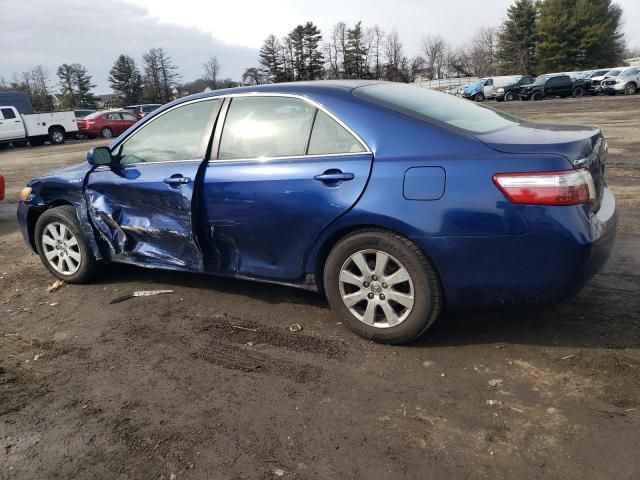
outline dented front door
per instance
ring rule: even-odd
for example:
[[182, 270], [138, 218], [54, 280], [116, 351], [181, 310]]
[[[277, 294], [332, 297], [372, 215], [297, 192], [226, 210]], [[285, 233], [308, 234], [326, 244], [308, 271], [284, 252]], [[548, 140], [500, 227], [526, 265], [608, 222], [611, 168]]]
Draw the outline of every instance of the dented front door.
[[202, 255], [194, 230], [192, 206], [198, 170], [205, 156], [219, 104], [218, 99], [201, 99], [174, 107], [157, 115], [112, 150], [116, 158], [114, 165], [97, 167], [89, 174], [85, 188], [89, 217], [110, 251], [112, 260], [154, 267], [203, 271]]
[[202, 257], [193, 232], [191, 206], [196, 176], [200, 161], [189, 161], [164, 164], [143, 163], [123, 166], [119, 168], [100, 167], [90, 174], [86, 192], [89, 215], [100, 235], [110, 249], [113, 260], [167, 268], [176, 268], [200, 271], [202, 267]]

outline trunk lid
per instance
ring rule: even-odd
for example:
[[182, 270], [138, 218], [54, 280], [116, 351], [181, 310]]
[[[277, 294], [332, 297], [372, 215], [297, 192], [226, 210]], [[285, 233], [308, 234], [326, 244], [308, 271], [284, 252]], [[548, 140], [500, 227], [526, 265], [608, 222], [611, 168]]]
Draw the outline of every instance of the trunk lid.
[[574, 169], [585, 168], [591, 172], [596, 190], [596, 200], [593, 205], [596, 211], [599, 207], [604, 188], [604, 171], [607, 154], [607, 145], [600, 129], [593, 126], [578, 126], [546, 124], [522, 123], [506, 129], [477, 136], [477, 138], [489, 147], [499, 152], [517, 154], [548, 154], [561, 155], [568, 159]]

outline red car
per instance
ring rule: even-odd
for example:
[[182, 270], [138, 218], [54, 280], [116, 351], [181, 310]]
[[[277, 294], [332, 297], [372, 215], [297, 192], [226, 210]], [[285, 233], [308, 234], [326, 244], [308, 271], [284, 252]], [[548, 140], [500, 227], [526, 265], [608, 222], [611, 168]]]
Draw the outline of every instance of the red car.
[[0, 177], [0, 201], [4, 199], [5, 193], [5, 183], [4, 178], [1, 174]]
[[111, 138], [119, 135], [138, 121], [137, 117], [125, 111], [94, 112], [93, 113], [83, 118], [77, 118], [77, 124], [79, 133], [87, 137], [92, 138], [98, 137]]

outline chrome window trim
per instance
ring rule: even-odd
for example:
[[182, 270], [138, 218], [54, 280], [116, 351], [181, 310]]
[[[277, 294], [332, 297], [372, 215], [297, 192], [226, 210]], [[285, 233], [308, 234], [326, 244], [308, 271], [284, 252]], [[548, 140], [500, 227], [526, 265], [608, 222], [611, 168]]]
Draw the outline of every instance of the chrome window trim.
[[[258, 157], [247, 159], [229, 159], [225, 160], [209, 159], [208, 162], [247, 161], [251, 160], [264, 161], [271, 159], [318, 157], [352, 155], [373, 154], [372, 150], [368, 146], [357, 133], [353, 131], [350, 127], [321, 104], [315, 100], [300, 94], [296, 94], [276, 92], [245, 92], [243, 93], [231, 93], [223, 95], [199, 98], [179, 103], [156, 115], [118, 142], [111, 149], [111, 153], [115, 152], [127, 141], [148, 125], [154, 122], [156, 119], [177, 108], [199, 102], [216, 100], [221, 102], [225, 99], [231, 99], [239, 97], [279, 97], [299, 99], [306, 102], [326, 114], [351, 134], [366, 151], [360, 152], [354, 152], [338, 153], [319, 155], [316, 154], [312, 155], [304, 154], [299, 156], [281, 157]], [[159, 163], [169, 163], [167, 162], [139, 162], [148, 164]], [[216, 130], [223, 126], [216, 126]]]
[[364, 151], [362, 152], [348, 152], [344, 153], [322, 154], [295, 155], [289, 156], [259, 157], [231, 159], [211, 159], [207, 161], [208, 165], [213, 165], [225, 163], [244, 162], [263, 163], [271, 161], [286, 160], [299, 160], [319, 158], [323, 158], [328, 157], [328, 158], [354, 156], [372, 156], [372, 152]]
[[[136, 167], [146, 165], [170, 164], [179, 163], [193, 163], [195, 162], [200, 163], [204, 160], [200, 159], [189, 159], [187, 160], [172, 160], [168, 161], [146, 162], [139, 162], [121, 165], [118, 165], [118, 168], [123, 169], [130, 167]], [[100, 165], [95, 167], [93, 171], [111, 170], [114, 168], [109, 165]]]

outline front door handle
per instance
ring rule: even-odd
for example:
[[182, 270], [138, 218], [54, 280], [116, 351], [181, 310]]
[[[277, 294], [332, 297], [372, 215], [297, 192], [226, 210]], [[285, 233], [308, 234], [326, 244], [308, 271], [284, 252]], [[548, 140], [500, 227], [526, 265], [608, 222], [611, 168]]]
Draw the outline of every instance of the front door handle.
[[185, 184], [187, 184], [191, 183], [192, 179], [188, 177], [185, 177], [181, 175], [175, 175], [170, 177], [163, 180], [163, 182], [167, 184], [172, 187], [177, 188]]
[[314, 176], [314, 180], [319, 181], [326, 183], [336, 183], [344, 181], [348, 181], [352, 180], [356, 177], [353, 173], [347, 172], [345, 173], [339, 170], [330, 170], [326, 171], [322, 174]]

